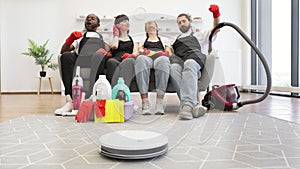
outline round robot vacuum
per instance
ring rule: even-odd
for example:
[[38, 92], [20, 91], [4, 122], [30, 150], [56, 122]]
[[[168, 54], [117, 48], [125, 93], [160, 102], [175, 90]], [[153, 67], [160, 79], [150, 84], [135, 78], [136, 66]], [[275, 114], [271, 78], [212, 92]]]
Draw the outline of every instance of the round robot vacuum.
[[100, 137], [100, 153], [105, 156], [112, 158], [123, 159], [143, 159], [156, 157], [162, 155], [166, 153], [168, 149], [168, 138], [165, 136], [159, 133], [149, 131], [131, 130], [124, 130], [120, 131], [117, 131], [106, 134]]

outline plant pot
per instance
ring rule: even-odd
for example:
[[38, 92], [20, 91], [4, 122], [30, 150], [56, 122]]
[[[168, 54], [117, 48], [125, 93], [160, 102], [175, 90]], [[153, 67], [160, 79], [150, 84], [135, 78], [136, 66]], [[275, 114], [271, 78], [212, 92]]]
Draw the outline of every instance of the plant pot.
[[40, 71], [40, 77], [45, 77], [46, 75], [46, 71]]

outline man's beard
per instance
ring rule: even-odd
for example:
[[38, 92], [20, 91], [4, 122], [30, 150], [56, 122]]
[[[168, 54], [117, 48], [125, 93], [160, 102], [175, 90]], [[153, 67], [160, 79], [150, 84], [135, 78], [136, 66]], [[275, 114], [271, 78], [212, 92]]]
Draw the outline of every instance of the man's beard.
[[191, 27], [191, 25], [186, 26], [188, 27], [181, 27], [180, 30], [183, 34], [184, 33], [188, 32]]
[[97, 25], [95, 25], [89, 24], [91, 25], [86, 24], [85, 26], [88, 32], [89, 31], [95, 31], [97, 27]]

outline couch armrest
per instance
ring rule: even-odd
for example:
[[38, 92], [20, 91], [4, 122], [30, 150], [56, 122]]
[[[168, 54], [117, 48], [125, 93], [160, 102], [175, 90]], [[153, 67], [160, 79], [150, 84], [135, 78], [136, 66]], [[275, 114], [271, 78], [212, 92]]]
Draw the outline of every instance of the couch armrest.
[[208, 54], [206, 60], [205, 65], [201, 72], [201, 76], [198, 81], [198, 91], [205, 91], [209, 86], [209, 84], [212, 78], [214, 71], [215, 64], [215, 60], [217, 56], [217, 52], [215, 51], [214, 51], [210, 54]]

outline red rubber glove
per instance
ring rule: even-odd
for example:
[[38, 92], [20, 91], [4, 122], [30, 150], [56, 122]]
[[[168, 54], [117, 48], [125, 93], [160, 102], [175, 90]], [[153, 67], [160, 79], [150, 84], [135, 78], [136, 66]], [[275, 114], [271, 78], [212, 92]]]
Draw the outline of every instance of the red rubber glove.
[[102, 53], [105, 57], [109, 57], [112, 55], [110, 54], [112, 53], [108, 52], [102, 48], [100, 48], [95, 52]]
[[119, 36], [119, 30], [115, 24], [113, 26], [113, 34], [114, 38], [115, 36]]
[[78, 122], [84, 122], [88, 121], [90, 114], [92, 110], [93, 102], [87, 101], [83, 101], [75, 117], [75, 120]]
[[99, 100], [95, 103], [97, 103], [99, 109], [99, 113], [95, 113], [96, 117], [100, 118], [98, 117], [104, 117], [106, 112], [105, 111], [106, 100]]
[[93, 102], [93, 109], [94, 113], [90, 115], [94, 115], [92, 118], [92, 116], [87, 119], [91, 119], [94, 120], [96, 114], [96, 117], [98, 114], [98, 117], [101, 113], [100, 109], [97, 103], [98, 102]]
[[65, 43], [69, 45], [70, 45], [76, 40], [82, 37], [82, 33], [78, 31], [73, 31], [75, 32], [72, 32], [68, 38], [67, 38]]
[[219, 9], [218, 5], [212, 4], [211, 6], [210, 4], [209, 12], [210, 10], [213, 14], [213, 17], [216, 18], [218, 18], [220, 15]]
[[75, 117], [75, 119], [78, 123], [82, 122], [86, 122], [90, 120], [90, 118], [91, 116], [93, 120], [95, 118], [90, 115], [93, 113], [95, 115], [100, 115], [100, 110], [96, 102], [87, 101], [83, 101]]
[[130, 57], [135, 57], [135, 55], [133, 54], [125, 53], [121, 56], [121, 60], [122, 58], [123, 60]]
[[170, 55], [169, 51], [160, 51], [162, 52], [158, 52], [157, 55], [160, 56], [170, 56]]

